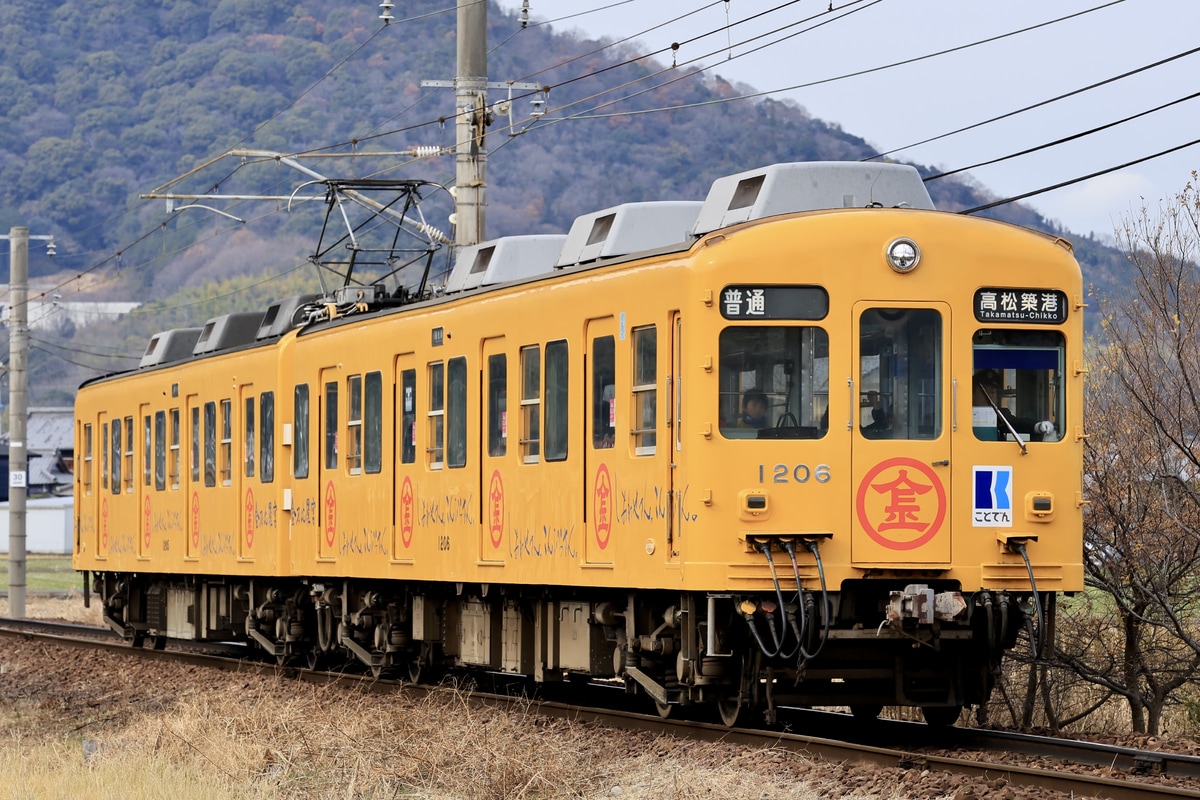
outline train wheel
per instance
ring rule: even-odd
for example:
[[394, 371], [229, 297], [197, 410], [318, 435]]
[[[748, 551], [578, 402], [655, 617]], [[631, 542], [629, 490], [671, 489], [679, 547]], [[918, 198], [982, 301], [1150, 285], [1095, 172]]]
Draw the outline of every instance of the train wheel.
[[153, 650], [165, 650], [167, 639], [166, 635], [156, 635], [150, 638], [150, 645]]
[[744, 721], [744, 709], [739, 695], [734, 697], [717, 699], [716, 705], [722, 724], [730, 728], [736, 727], [740, 722]]
[[322, 666], [325, 660], [323, 651], [314, 645], [308, 649], [305, 655], [306, 666], [310, 670], [316, 671]]
[[654, 702], [656, 710], [660, 718], [664, 719], [668, 719], [672, 716], [673, 708], [675, 707], [668, 703], [662, 703], [656, 700]]
[[926, 724], [932, 727], [948, 727], [954, 724], [962, 712], [962, 705], [955, 705], [953, 706], [932, 706], [922, 707], [922, 711]]
[[851, 713], [855, 719], [864, 721], [877, 719], [883, 708], [882, 704], [851, 704], [850, 709]]

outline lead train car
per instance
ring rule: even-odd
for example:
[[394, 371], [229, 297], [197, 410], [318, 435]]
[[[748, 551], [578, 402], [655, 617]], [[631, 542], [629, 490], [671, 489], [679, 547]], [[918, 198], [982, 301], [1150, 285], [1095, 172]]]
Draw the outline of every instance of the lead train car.
[[[412, 675], [463, 667], [521, 674], [542, 682], [615, 677], [668, 713], [677, 706], [707, 702], [730, 725], [750, 708], [772, 715], [777, 704], [842, 705], [870, 715], [884, 705], [921, 706], [929, 722], [946, 723], [990, 696], [995, 668], [1028, 620], [1051, 613], [1050, 593], [1082, 590], [1082, 277], [1066, 241], [1006, 224], [935, 211], [915, 170], [893, 164], [778, 164], [718, 180], [702, 204], [631, 204], [579, 219], [561, 245], [540, 240], [510, 281], [498, 262], [502, 239], [461, 253], [448, 293], [398, 307], [364, 301], [288, 329], [292, 311], [322, 307], [303, 298], [268, 312], [255, 336], [237, 332], [248, 321], [221, 317], [204, 328], [192, 353], [169, 355], [166, 341], [196, 330], [158, 336], [138, 370], [89, 381], [78, 393], [75, 566], [98, 595], [108, 624], [136, 643], [181, 639], [251, 641], [282, 662], [352, 656], [374, 670]], [[766, 424], [742, 414], [747, 392], [766, 402]]]

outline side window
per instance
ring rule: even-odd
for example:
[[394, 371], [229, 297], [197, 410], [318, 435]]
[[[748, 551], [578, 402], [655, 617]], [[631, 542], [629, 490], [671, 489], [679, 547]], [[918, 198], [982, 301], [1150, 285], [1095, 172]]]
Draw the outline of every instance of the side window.
[[309, 473], [309, 384], [300, 384], [295, 387], [294, 396], [294, 414], [293, 477], [298, 478], [307, 478]]
[[93, 429], [91, 424], [84, 424], [83, 429], [83, 471], [81, 477], [82, 486], [86, 495], [92, 495], [93, 453]]
[[428, 414], [428, 443], [427, 450], [428, 464], [431, 469], [441, 469], [444, 461], [444, 425], [445, 421], [444, 408], [444, 363], [438, 362], [429, 365], [429, 375], [430, 387], [429, 391], [430, 403]]
[[405, 464], [415, 464], [416, 442], [416, 369], [403, 370], [401, 376], [402, 404], [401, 461]]
[[601, 449], [613, 448], [615, 437], [615, 342], [613, 335], [592, 339], [592, 385], [591, 398], [593, 447]]
[[121, 493], [122, 443], [122, 422], [119, 417], [112, 420], [112, 463], [111, 488], [114, 496]]
[[217, 455], [216, 434], [216, 402], [209, 401], [204, 404], [204, 486], [212, 487], [216, 485], [216, 459]]
[[263, 483], [273, 482], [274, 460], [274, 392], [264, 392], [260, 397], [260, 478]]
[[367, 473], [380, 473], [382, 468], [382, 376], [380, 372], [370, 372], [365, 377], [364, 415], [365, 419], [364, 468]]
[[181, 461], [180, 456], [181, 437], [180, 426], [180, 408], [172, 408], [170, 412], [171, 428], [170, 438], [169, 467], [170, 489], [175, 490], [179, 489]]
[[656, 445], [657, 353], [656, 327], [649, 326], [632, 330], [634, 365], [632, 396], [633, 444], [638, 455], [654, 455]]
[[447, 463], [450, 468], [460, 468], [465, 466], [467, 447], [467, 374], [466, 359], [461, 357], [450, 359], [448, 364], [447, 409]]
[[220, 471], [222, 485], [227, 486], [232, 485], [232, 432], [233, 428], [232, 415], [232, 403], [230, 399], [222, 399], [221, 404], [221, 428]]
[[191, 410], [191, 481], [198, 483], [200, 479], [200, 463], [201, 443], [200, 408], [194, 406]]
[[126, 435], [125, 460], [124, 477], [126, 486], [125, 489], [127, 493], [132, 493], [134, 484], [134, 442], [135, 438], [134, 429], [134, 417], [128, 416], [124, 419]]
[[166, 489], [166, 411], [156, 411], [154, 421], [154, 479], [155, 489], [159, 491]]
[[325, 451], [324, 465], [326, 469], [336, 469], [338, 462], [338, 386], [337, 382], [326, 382], [325, 387], [325, 429], [324, 433]]
[[363, 437], [362, 423], [363, 419], [362, 388], [362, 375], [352, 375], [347, 377], [347, 412], [346, 463], [350, 474], [359, 474], [362, 470], [362, 445]]
[[152, 416], [148, 414], [143, 416], [143, 481], [145, 486], [149, 487], [152, 483], [152, 456], [154, 451], [153, 447], [152, 428]]
[[244, 423], [245, 439], [244, 448], [245, 452], [244, 461], [244, 473], [246, 477], [253, 477], [255, 473], [255, 400], [253, 396], [247, 396], [244, 402]]
[[540, 347], [535, 345], [521, 348], [521, 436], [520, 441], [523, 463], [538, 463], [540, 455], [540, 396], [541, 382]]
[[567, 458], [568, 426], [568, 398], [569, 378], [568, 347], [566, 341], [556, 341], [546, 344], [545, 385], [544, 397], [545, 401], [545, 455], [547, 461], [561, 461]]
[[101, 465], [100, 472], [102, 489], [107, 489], [109, 485], [109, 426], [106, 422], [101, 425], [101, 441], [100, 445]]
[[495, 354], [488, 357], [488, 455], [493, 456], [502, 456], [506, 454], [507, 434], [506, 402], [507, 384], [506, 354]]

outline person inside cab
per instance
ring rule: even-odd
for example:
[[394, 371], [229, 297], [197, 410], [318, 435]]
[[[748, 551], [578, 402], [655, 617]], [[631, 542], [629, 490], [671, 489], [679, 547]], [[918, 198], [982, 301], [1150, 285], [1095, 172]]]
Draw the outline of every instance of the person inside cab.
[[738, 427], [746, 428], [761, 429], [768, 427], [768, 401], [764, 392], [757, 389], [752, 389], [745, 392], [742, 401], [742, 409], [738, 421]]
[[1053, 422], [1020, 417], [1001, 405], [1001, 394], [1003, 379], [1001, 372], [995, 369], [982, 369], [976, 371], [973, 378], [972, 426], [977, 438], [988, 441], [1004, 441], [1012, 439], [1014, 430], [1025, 441], [1057, 441], [1057, 436]]

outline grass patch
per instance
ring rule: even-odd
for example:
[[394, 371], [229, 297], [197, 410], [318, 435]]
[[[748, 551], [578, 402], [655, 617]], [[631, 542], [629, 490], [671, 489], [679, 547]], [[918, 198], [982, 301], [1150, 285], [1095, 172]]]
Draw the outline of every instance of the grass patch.
[[[82, 591], [82, 577], [72, 568], [71, 555], [34, 554], [26, 554], [26, 591], [73, 590]], [[5, 554], [0, 564], [0, 590], [7, 590], [9, 586], [9, 558]]]

